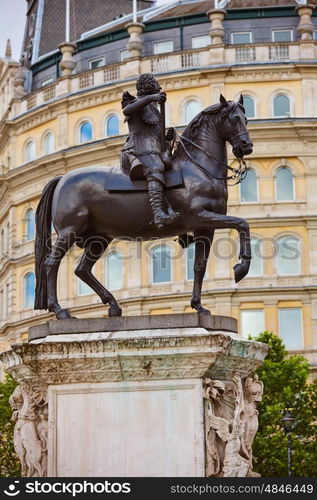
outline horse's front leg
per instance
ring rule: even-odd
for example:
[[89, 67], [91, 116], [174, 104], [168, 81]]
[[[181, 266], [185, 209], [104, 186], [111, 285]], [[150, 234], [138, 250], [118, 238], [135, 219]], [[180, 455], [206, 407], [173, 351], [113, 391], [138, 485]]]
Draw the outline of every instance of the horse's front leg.
[[214, 230], [210, 230], [205, 232], [201, 231], [194, 233], [195, 251], [194, 274], [193, 295], [192, 293], [191, 306], [192, 308], [197, 310], [198, 313], [205, 314], [210, 314], [209, 310], [202, 307], [201, 302], [201, 293], [203, 280], [206, 269], [207, 264], [211, 246], [214, 234]]
[[248, 222], [244, 219], [215, 213], [207, 210], [203, 210], [198, 214], [199, 224], [203, 221], [214, 229], [231, 228], [238, 230], [240, 241], [240, 249], [239, 258], [242, 260], [234, 266], [235, 283], [238, 282], [247, 275], [249, 270], [251, 259], [250, 231]]

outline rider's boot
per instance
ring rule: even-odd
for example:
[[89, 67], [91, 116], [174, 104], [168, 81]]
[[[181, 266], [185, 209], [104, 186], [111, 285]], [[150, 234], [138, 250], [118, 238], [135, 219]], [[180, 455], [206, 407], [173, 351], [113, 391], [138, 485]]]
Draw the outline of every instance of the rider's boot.
[[150, 180], [148, 183], [148, 191], [149, 199], [151, 207], [154, 217], [154, 223], [157, 229], [163, 229], [164, 225], [172, 223], [179, 217], [179, 213], [172, 211], [167, 214], [163, 211], [164, 189], [163, 184], [156, 180]]

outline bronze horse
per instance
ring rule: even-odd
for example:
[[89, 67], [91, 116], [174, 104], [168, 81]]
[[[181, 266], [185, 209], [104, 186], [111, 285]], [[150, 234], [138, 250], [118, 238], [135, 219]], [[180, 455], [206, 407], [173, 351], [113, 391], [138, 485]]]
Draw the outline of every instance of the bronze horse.
[[[183, 235], [181, 241], [186, 241], [185, 234], [194, 232], [195, 246], [194, 279], [191, 306], [200, 313], [211, 313], [201, 306], [201, 288], [215, 228], [233, 228], [238, 231], [240, 239], [240, 261], [234, 266], [235, 282], [239, 281], [248, 274], [251, 258], [249, 226], [244, 219], [227, 215], [227, 183], [228, 175], [226, 141], [231, 144], [234, 155], [239, 159], [252, 152], [252, 144], [248, 134], [242, 96], [238, 102], [228, 101], [221, 95], [220, 102], [205, 109], [194, 118], [183, 132], [174, 155], [173, 165], [182, 169], [183, 185], [166, 189], [165, 194], [167, 202], [181, 214], [178, 220], [158, 231], [153, 224], [147, 193], [142, 191], [110, 192], [106, 189], [107, 168], [100, 166], [80, 168], [52, 180], [44, 188], [36, 213], [35, 263], [36, 275], [35, 309], [46, 309], [55, 313], [58, 320], [71, 317], [69, 311], [60, 307], [57, 296], [57, 275], [61, 260], [74, 243], [85, 250], [74, 273], [96, 292], [104, 304], [110, 304], [108, 316], [120, 316], [122, 311], [113, 295], [92, 275], [92, 268], [113, 239], [150, 239]], [[52, 220], [57, 234], [57, 239], [52, 249], [51, 236]]]

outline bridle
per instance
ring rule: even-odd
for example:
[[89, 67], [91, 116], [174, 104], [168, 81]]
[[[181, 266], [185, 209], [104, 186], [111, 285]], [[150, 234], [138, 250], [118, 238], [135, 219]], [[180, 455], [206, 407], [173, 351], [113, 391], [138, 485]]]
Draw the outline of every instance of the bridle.
[[227, 185], [232, 186], [239, 184], [247, 177], [248, 168], [243, 158], [237, 158], [238, 164], [239, 162], [239, 167], [237, 168], [230, 167], [229, 165], [221, 164], [231, 171], [233, 175], [221, 177], [217, 177], [211, 173], [202, 165], [196, 160], [192, 156], [186, 147], [184, 141], [190, 144], [204, 153], [210, 160], [214, 160], [219, 161], [215, 157], [206, 151], [199, 145], [190, 139], [184, 136], [180, 136], [176, 131], [176, 136], [178, 140], [183, 148], [185, 153], [194, 164], [200, 168], [208, 178], [213, 179], [225, 181], [232, 180], [237, 181], [232, 184]]

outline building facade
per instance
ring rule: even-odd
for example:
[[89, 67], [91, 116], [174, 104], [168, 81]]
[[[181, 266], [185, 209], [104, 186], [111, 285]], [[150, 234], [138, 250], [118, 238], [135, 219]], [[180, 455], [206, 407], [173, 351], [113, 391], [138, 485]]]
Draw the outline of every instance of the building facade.
[[[116, 2], [115, 11], [104, 10], [105, 1], [92, 0], [90, 13], [84, 0], [70, 1], [70, 17], [66, 17], [66, 0], [28, 0], [27, 22], [20, 63], [12, 60], [9, 44], [0, 64], [0, 348], [4, 351], [13, 343], [26, 339], [29, 326], [45, 321], [53, 315], [33, 310], [34, 286], [34, 214], [42, 189], [49, 180], [72, 169], [89, 165], [119, 165], [119, 153], [128, 132], [121, 111], [121, 96], [124, 89], [133, 93], [138, 75], [145, 72], [154, 72], [167, 95], [167, 125], [176, 127], [179, 132], [202, 109], [218, 101], [221, 92], [229, 101], [243, 95], [254, 152], [247, 161], [250, 171], [243, 183], [229, 188], [228, 214], [246, 218], [250, 223], [254, 258], [249, 275], [239, 284], [234, 283], [232, 268], [238, 257], [237, 234], [230, 230], [217, 230], [203, 288], [203, 304], [213, 313], [237, 317], [243, 336], [269, 330], [281, 336], [290, 352], [304, 353], [315, 371], [317, 364], [317, 45], [317, 23], [316, 0], [308, 6], [299, 1], [212, 1], [184, 0], [161, 6], [151, 2], [138, 2], [137, 22], [131, 17], [132, 1]], [[117, 297], [125, 315], [191, 312], [190, 299], [193, 277], [193, 246], [184, 251], [175, 240], [145, 242], [114, 242], [95, 267], [94, 273]], [[81, 252], [74, 247], [62, 261], [58, 285], [60, 301], [78, 317], [107, 316], [107, 309], [95, 294], [73, 275]], [[228, 149], [230, 166], [236, 163]]]

